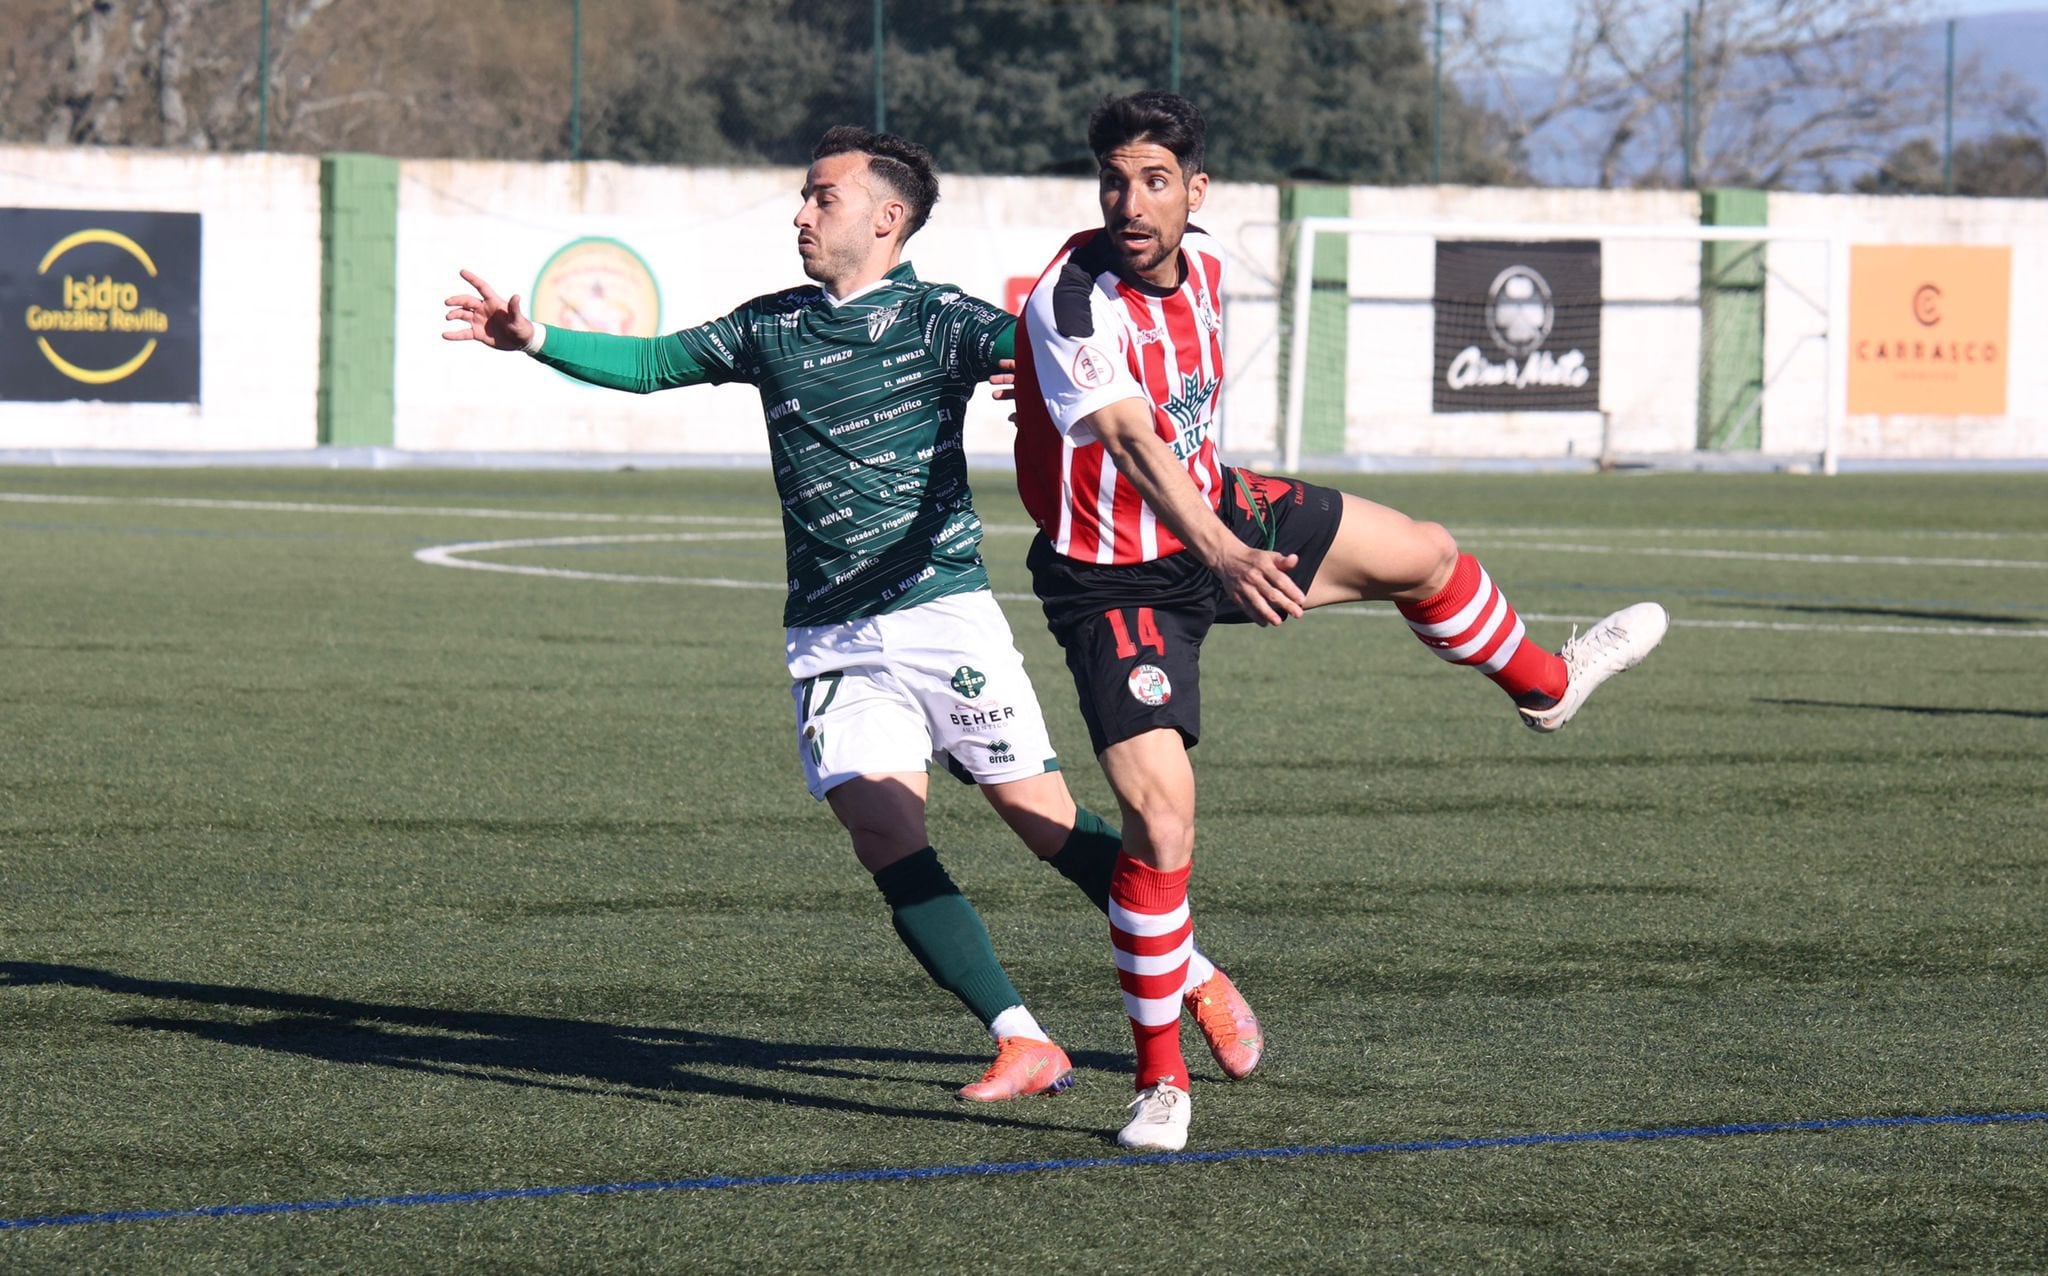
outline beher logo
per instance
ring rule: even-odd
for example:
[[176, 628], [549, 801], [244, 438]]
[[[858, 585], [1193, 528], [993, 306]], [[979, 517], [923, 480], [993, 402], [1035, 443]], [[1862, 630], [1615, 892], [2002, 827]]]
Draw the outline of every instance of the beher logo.
[[[28, 330], [37, 333], [36, 344], [43, 357], [62, 375], [81, 384], [100, 386], [124, 380], [142, 368], [157, 351], [160, 336], [170, 330], [169, 318], [159, 309], [141, 304], [141, 286], [110, 272], [104, 275], [86, 274], [82, 279], [63, 273], [61, 310], [29, 305], [25, 316]], [[67, 359], [52, 346], [49, 333], [135, 334], [142, 342], [130, 356], [109, 366], [87, 367]], [[154, 260], [134, 239], [110, 229], [92, 228], [76, 231], [57, 242], [43, 256], [36, 272], [43, 276], [74, 250], [89, 244], [107, 244], [129, 255], [150, 280], [160, 274]]]
[[1848, 412], [1853, 415], [1904, 416], [1998, 416], [2006, 414], [2012, 247], [2008, 246], [1883, 244], [1851, 246], [1850, 271]]
[[954, 672], [950, 684], [956, 692], [964, 698], [972, 700], [980, 695], [986, 684], [986, 676], [971, 667], [963, 665]]
[[193, 403], [200, 402], [202, 218], [199, 214], [115, 210], [0, 207], [0, 400], [39, 402], [75, 401]]

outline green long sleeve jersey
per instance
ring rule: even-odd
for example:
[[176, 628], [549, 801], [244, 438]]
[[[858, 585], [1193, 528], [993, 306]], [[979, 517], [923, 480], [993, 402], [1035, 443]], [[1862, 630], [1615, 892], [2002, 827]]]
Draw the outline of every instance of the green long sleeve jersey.
[[640, 393], [693, 384], [748, 383], [760, 393], [782, 513], [787, 569], [786, 627], [839, 623], [989, 586], [980, 548], [982, 529], [968, 484], [962, 434], [967, 399], [1014, 348], [1014, 319], [951, 286], [921, 282], [906, 262], [869, 290], [836, 304], [816, 285], [757, 297], [713, 322], [652, 339], [549, 328], [536, 358], [578, 380]]

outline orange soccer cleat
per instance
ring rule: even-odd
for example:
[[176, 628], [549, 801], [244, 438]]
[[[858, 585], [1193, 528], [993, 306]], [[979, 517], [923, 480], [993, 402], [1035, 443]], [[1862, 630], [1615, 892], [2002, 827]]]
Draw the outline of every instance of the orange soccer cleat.
[[1243, 1079], [1257, 1068], [1263, 1053], [1263, 1034], [1258, 1019], [1228, 976], [1218, 968], [1211, 978], [1184, 994], [1184, 1005], [1193, 1016], [1212, 1054], [1225, 1073], [1233, 1079]]
[[1036, 1094], [1055, 1094], [1067, 1088], [1074, 1080], [1072, 1065], [1066, 1053], [1054, 1043], [1025, 1037], [1003, 1037], [998, 1043], [998, 1055], [980, 1081], [962, 1088], [958, 1093], [959, 1099], [976, 1102], [995, 1102]]

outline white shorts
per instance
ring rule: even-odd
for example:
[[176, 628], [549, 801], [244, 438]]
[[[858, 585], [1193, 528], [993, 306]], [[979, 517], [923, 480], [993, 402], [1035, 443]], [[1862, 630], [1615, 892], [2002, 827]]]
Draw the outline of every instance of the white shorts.
[[1044, 718], [1005, 617], [992, 594], [986, 590], [946, 597], [902, 610], [838, 624], [787, 629], [786, 654], [796, 712], [799, 754], [810, 794], [819, 799], [838, 784], [861, 775], [925, 771], [935, 755], [958, 777], [984, 786], [1027, 778], [1058, 768]]

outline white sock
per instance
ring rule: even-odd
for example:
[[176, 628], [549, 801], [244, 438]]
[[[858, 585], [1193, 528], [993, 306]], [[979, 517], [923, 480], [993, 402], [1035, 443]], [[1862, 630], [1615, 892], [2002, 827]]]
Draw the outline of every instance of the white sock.
[[1191, 953], [1188, 964], [1187, 982], [1183, 992], [1190, 991], [1206, 982], [1216, 973], [1216, 969], [1211, 961], [1197, 949]]
[[1044, 1041], [1051, 1041], [1049, 1037], [1032, 1014], [1022, 1004], [1007, 1008], [998, 1014], [989, 1025], [989, 1031], [992, 1038], [999, 1042], [1002, 1038], [1015, 1036]]

